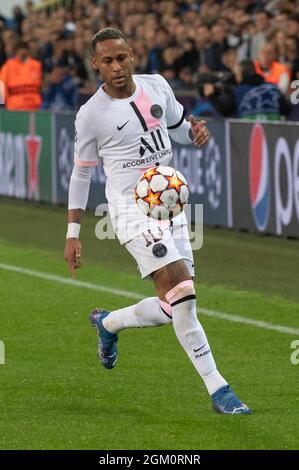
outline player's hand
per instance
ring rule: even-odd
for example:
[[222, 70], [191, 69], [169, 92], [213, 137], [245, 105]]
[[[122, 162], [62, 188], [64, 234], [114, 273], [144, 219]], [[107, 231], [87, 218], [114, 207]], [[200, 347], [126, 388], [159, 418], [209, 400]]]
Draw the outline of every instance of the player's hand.
[[68, 265], [69, 269], [73, 278], [77, 275], [75, 270], [81, 267], [81, 263], [80, 259], [81, 253], [81, 243], [79, 239], [75, 238], [68, 238], [66, 241], [64, 256], [65, 261], [69, 264]]
[[196, 121], [194, 117], [191, 114], [190, 118], [191, 130], [193, 137], [193, 144], [196, 146], [200, 146], [204, 145], [208, 141], [210, 137], [210, 133], [207, 127], [206, 126], [206, 121], [202, 120], [200, 121]]

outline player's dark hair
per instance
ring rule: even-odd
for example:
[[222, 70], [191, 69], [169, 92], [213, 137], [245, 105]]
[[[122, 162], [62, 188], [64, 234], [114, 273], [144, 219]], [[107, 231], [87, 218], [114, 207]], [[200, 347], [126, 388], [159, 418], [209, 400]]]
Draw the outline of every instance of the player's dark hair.
[[106, 40], [115, 39], [122, 39], [125, 43], [129, 43], [126, 35], [120, 30], [116, 28], [114, 28], [108, 27], [110, 28], [105, 28], [97, 32], [92, 39], [91, 44], [91, 52], [92, 56], [95, 52], [97, 42], [102, 42]]

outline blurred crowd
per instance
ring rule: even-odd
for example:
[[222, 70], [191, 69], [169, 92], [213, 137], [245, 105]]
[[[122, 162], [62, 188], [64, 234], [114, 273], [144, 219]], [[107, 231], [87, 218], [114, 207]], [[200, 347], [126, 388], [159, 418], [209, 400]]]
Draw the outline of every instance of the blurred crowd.
[[[243, 99], [243, 92], [238, 93], [240, 86], [246, 85], [246, 92], [261, 86], [267, 94], [258, 92], [258, 96], [266, 96], [265, 103], [270, 99], [279, 101], [279, 105], [271, 109], [271, 116], [284, 115], [290, 116], [294, 110], [288, 106], [291, 82], [299, 78], [299, 0], [89, 0], [72, 0], [58, 1], [51, 7], [38, 8], [29, 0], [24, 8], [15, 6], [11, 18], [2, 17], [0, 8], [0, 79], [5, 82], [9, 76], [9, 66], [16, 71], [26, 63], [34, 71], [32, 87], [27, 83], [27, 91], [34, 93], [40, 87], [42, 100], [33, 100], [33, 107], [60, 111], [78, 109], [95, 91], [101, 82], [97, 75], [91, 67], [89, 47], [92, 36], [100, 29], [108, 26], [122, 29], [127, 35], [134, 52], [135, 73], [161, 73], [169, 82], [177, 96], [182, 98], [188, 111], [194, 111], [197, 116], [206, 115], [244, 116], [239, 99]], [[12, 87], [16, 94], [23, 92], [18, 83]], [[250, 110], [247, 115], [254, 115]]]

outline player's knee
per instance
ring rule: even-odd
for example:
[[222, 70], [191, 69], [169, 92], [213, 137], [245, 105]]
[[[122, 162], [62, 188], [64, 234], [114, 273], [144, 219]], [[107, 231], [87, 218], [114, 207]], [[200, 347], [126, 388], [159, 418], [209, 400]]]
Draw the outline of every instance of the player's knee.
[[165, 296], [167, 301], [171, 306], [172, 307], [187, 300], [191, 300], [196, 298], [194, 284], [192, 280], [186, 280], [182, 282], [181, 282], [169, 291], [167, 292]]
[[169, 303], [164, 301], [164, 300], [159, 299], [160, 308], [164, 314], [168, 316], [171, 320], [172, 316], [172, 311], [171, 307]]

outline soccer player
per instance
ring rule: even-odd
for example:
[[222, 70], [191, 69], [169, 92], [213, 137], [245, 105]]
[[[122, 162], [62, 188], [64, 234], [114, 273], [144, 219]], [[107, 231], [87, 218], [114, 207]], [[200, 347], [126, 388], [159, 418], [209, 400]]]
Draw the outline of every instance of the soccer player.
[[92, 65], [99, 72], [104, 83], [85, 105], [81, 107], [76, 117], [75, 160], [69, 188], [68, 223], [65, 258], [73, 275], [80, 266], [81, 245], [79, 239], [82, 213], [87, 205], [92, 168], [102, 159], [105, 173], [107, 177], [106, 192], [111, 220], [117, 236], [137, 262], [142, 278], [152, 277], [158, 296], [145, 299], [134, 305], [110, 312], [98, 308], [91, 313], [90, 320], [99, 335], [98, 351], [100, 360], [105, 368], [110, 369], [116, 365], [118, 332], [126, 328], [157, 326], [172, 322], [176, 336], [203, 380], [212, 401], [215, 412], [230, 414], [248, 414], [252, 411], [239, 399], [217, 369], [207, 338], [196, 314], [196, 299], [193, 281], [194, 272], [193, 257], [184, 213], [175, 217], [171, 225], [154, 220], [150, 221], [139, 209], [134, 200], [134, 188], [140, 176], [147, 168], [159, 165], [168, 165], [172, 157], [170, 137], [181, 144], [203, 145], [208, 141], [209, 133], [204, 121], [196, 122], [192, 116], [189, 123], [184, 118], [183, 106], [177, 102], [167, 82], [159, 75], [133, 75], [133, 56], [125, 35], [117, 29], [107, 28], [100, 31], [93, 37], [91, 45]]

